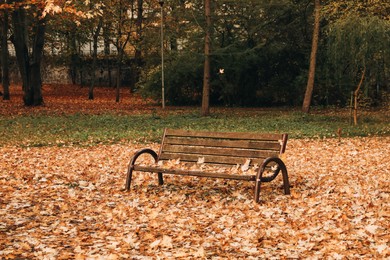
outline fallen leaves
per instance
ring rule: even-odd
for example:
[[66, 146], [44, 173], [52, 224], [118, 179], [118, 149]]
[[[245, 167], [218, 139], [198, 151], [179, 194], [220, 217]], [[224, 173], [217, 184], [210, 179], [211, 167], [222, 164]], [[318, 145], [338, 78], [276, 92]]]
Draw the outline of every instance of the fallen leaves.
[[11, 85], [10, 89], [11, 95], [11, 100], [0, 102], [0, 115], [48, 114], [72, 114], [76, 113], [93, 114], [100, 114], [107, 113], [108, 110], [113, 113], [124, 114], [130, 114], [147, 113], [152, 109], [156, 109], [157, 105], [153, 100], [143, 98], [137, 94], [131, 93], [127, 87], [120, 90], [120, 102], [115, 102], [116, 90], [111, 87], [98, 87], [94, 89], [94, 100], [88, 100], [88, 87], [81, 87], [76, 85], [56, 84], [44, 84], [42, 89], [45, 106], [31, 107], [25, 107], [23, 104], [23, 93], [21, 85]]
[[[317, 140], [290, 140], [287, 148], [286, 161], [292, 187], [290, 196], [283, 195], [280, 176], [272, 182], [262, 184], [261, 205], [253, 203], [253, 183], [204, 178], [164, 175], [165, 184], [158, 187], [156, 174], [135, 172], [130, 193], [123, 191], [127, 165], [133, 153], [144, 146], [131, 144], [84, 147], [45, 147], [23, 148], [10, 146], [0, 148], [0, 258], [77, 259], [143, 259], [204, 258], [209, 259], [244, 258], [326, 258], [335, 259], [356, 258], [385, 259], [390, 257], [390, 171], [389, 152], [390, 137], [374, 138], [333, 139]], [[153, 164], [153, 158], [146, 156], [139, 158], [146, 164]], [[171, 167], [176, 167], [180, 160], [171, 162]], [[153, 144], [152, 148], [157, 150], [159, 145]]]

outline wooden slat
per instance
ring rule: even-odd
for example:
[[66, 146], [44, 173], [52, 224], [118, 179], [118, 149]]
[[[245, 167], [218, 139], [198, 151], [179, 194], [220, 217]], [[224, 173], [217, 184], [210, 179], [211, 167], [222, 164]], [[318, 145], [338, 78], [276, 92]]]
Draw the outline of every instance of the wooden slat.
[[277, 141], [260, 142], [252, 140], [227, 140], [217, 139], [199, 138], [189, 137], [191, 138], [181, 137], [166, 136], [164, 142], [164, 143], [169, 144], [185, 145], [200, 146], [224, 147], [237, 148], [258, 149], [271, 150], [280, 151], [281, 144]]
[[192, 131], [177, 129], [166, 129], [166, 133], [165, 131], [166, 136], [171, 136], [194, 137], [203, 137], [212, 138], [233, 139], [237, 139], [258, 140], [282, 140], [283, 136], [282, 134], [262, 134], [254, 133], [232, 132], [212, 132], [196, 131]]
[[[188, 154], [209, 155], [234, 156], [234, 157], [257, 158], [264, 158], [268, 157], [272, 155], [277, 155], [278, 153], [273, 151], [255, 150], [231, 148], [212, 147], [192, 146], [175, 145], [165, 144], [162, 153], [177, 153], [179, 154], [184, 153]], [[177, 155], [178, 157], [181, 155]]]
[[138, 171], [151, 172], [158, 172], [166, 174], [171, 174], [180, 175], [191, 176], [206, 177], [219, 178], [237, 180], [255, 181], [255, 175], [241, 175], [231, 174], [217, 173], [211, 172], [195, 171], [191, 171], [175, 169], [170, 169], [158, 167], [150, 167], [138, 166], [134, 166], [134, 170]]
[[160, 160], [166, 160], [179, 159], [184, 162], [198, 162], [199, 158], [203, 157], [204, 159], [204, 163], [222, 164], [226, 165], [230, 165], [243, 164], [245, 163], [247, 159], [251, 159], [251, 165], [256, 164], [261, 164], [262, 162], [266, 157], [262, 158], [249, 158], [230, 156], [203, 155], [185, 154], [181, 154], [169, 153], [165, 152], [160, 155]]

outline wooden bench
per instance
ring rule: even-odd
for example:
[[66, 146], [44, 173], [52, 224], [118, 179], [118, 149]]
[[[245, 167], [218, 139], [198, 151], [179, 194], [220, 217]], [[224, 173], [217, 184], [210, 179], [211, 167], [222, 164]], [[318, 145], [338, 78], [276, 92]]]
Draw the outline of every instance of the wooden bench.
[[[251, 181], [255, 182], [254, 200], [259, 203], [260, 191], [260, 186], [262, 182], [269, 182], [275, 179], [281, 171], [282, 174], [284, 193], [290, 195], [290, 188], [286, 166], [279, 156], [285, 152], [288, 136], [287, 134], [234, 133], [188, 131], [184, 130], [165, 129], [164, 132], [161, 145], [158, 153], [148, 148], [142, 149], [135, 153], [129, 163], [125, 188], [128, 191], [130, 188], [132, 177], [134, 171], [150, 172], [158, 174], [158, 184], [163, 185], [163, 174], [169, 174], [204, 177], [219, 178], [235, 180]], [[250, 167], [258, 165], [258, 168], [254, 174], [237, 174], [214, 172], [199, 170], [173, 169], [157, 165], [158, 161], [178, 160], [182, 162], [196, 163], [200, 160], [205, 164], [214, 166], [231, 168], [236, 165], [243, 165], [250, 162]], [[157, 164], [148, 166], [136, 165], [136, 162], [141, 154], [150, 154], [154, 159]], [[265, 175], [270, 170], [271, 174]]]

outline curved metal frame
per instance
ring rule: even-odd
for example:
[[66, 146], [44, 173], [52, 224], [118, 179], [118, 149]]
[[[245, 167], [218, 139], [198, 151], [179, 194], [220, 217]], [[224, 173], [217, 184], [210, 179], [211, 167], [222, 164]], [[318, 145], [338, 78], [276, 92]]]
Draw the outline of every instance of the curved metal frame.
[[[256, 175], [255, 184], [254, 199], [256, 203], [260, 203], [260, 198], [261, 182], [270, 182], [276, 178], [279, 174], [281, 170], [282, 173], [284, 192], [286, 195], [290, 194], [290, 187], [287, 169], [285, 164], [280, 158], [276, 157], [270, 157], [265, 159], [261, 165]], [[145, 148], [136, 152], [131, 159], [128, 166], [127, 177], [125, 186], [125, 190], [129, 191], [130, 189], [135, 163], [139, 156], [144, 155], [142, 154], [147, 154], [151, 155], [154, 159], [156, 164], [158, 160], [158, 154], [153, 150], [149, 148]], [[277, 167], [274, 171], [272, 176], [264, 177], [263, 176], [265, 169], [271, 162], [277, 163]], [[160, 172], [158, 172], [158, 181], [159, 185], [163, 185], [163, 174]]]
[[[125, 188], [127, 191], [130, 190], [131, 181], [135, 163], [139, 156], [140, 156], [143, 154], [150, 154], [154, 159], [156, 163], [158, 161], [158, 157], [157, 153], [153, 150], [149, 148], [145, 148], [136, 152], [130, 161], [128, 168], [127, 175], [126, 183]], [[163, 185], [163, 178], [162, 173], [158, 173], [158, 181], [159, 185]]]
[[[290, 186], [289, 182], [287, 169], [284, 163], [280, 158], [276, 157], [270, 157], [266, 159], [265, 159], [260, 167], [256, 176], [256, 180], [255, 189], [254, 199], [256, 203], [259, 203], [260, 197], [261, 182], [269, 182], [275, 179], [278, 175], [281, 170], [282, 172], [283, 180], [284, 192], [286, 195], [290, 194]], [[277, 164], [277, 168], [274, 172], [272, 176], [266, 177], [262, 176], [267, 165], [272, 162], [274, 162]]]

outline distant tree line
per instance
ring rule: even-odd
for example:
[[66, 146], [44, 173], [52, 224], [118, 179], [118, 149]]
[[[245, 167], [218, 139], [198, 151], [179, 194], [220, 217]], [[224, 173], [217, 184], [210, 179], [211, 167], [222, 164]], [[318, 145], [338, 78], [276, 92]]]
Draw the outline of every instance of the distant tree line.
[[[93, 99], [93, 89], [98, 82], [93, 73], [102, 67], [109, 75], [110, 85], [117, 88], [117, 102], [123, 82], [123, 68], [126, 67], [127, 88], [146, 96], [161, 100], [161, 42], [163, 43], [165, 63], [165, 94], [167, 105], [199, 105], [202, 100], [204, 82], [205, 34], [209, 28], [210, 52], [209, 96], [211, 105], [236, 106], [293, 106], [302, 105], [308, 83], [309, 61], [312, 54], [315, 4], [320, 7], [319, 29], [311, 105], [333, 105], [348, 106], [364, 72], [364, 79], [358, 94], [372, 105], [380, 105], [389, 94], [390, 76], [390, 3], [379, 0], [362, 1], [358, 3], [352, 0], [331, 1], [307, 0], [210, 0], [210, 29], [205, 14], [205, 0], [120, 0], [60, 1], [56, 4], [50, 1], [25, 1], [19, 0], [12, 3], [0, 2], [0, 15], [2, 23], [1, 38], [1, 54], [3, 94], [3, 98], [10, 98], [7, 82], [8, 44], [13, 43], [25, 92], [24, 101], [26, 105], [38, 105], [42, 103], [40, 68], [43, 59], [49, 58], [55, 63], [68, 66], [74, 83], [80, 83], [86, 70], [91, 70], [89, 83], [89, 99]], [[164, 39], [161, 39], [160, 28], [161, 8], [163, 8], [163, 19]]]

